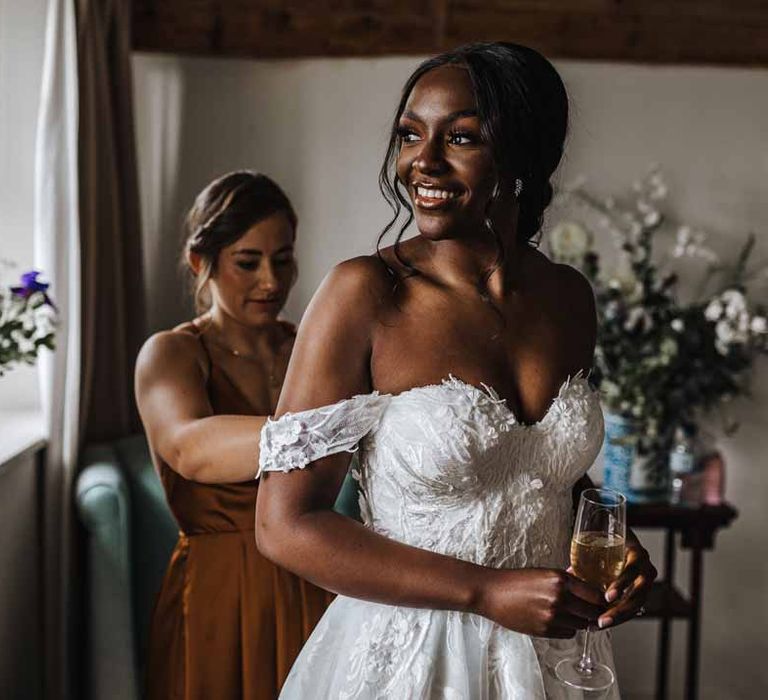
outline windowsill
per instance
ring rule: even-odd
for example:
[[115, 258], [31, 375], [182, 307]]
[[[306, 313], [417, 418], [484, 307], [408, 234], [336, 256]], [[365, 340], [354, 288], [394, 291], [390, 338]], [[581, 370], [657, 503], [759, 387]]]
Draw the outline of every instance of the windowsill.
[[13, 459], [25, 453], [36, 451], [45, 446], [47, 438], [43, 415], [40, 410], [0, 410], [0, 468]]

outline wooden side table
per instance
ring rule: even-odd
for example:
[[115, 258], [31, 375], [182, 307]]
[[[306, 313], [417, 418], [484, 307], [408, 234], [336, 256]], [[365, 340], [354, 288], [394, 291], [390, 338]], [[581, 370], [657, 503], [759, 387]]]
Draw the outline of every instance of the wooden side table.
[[[701, 597], [703, 578], [703, 551], [713, 549], [715, 536], [718, 529], [728, 527], [737, 516], [737, 511], [727, 503], [716, 505], [653, 503], [629, 503], [627, 510], [628, 526], [635, 528], [664, 529], [665, 533], [664, 559], [659, 579], [655, 583], [646, 604], [646, 614], [641, 619], [661, 619], [657, 660], [656, 700], [667, 700], [671, 623], [672, 619], [686, 619], [688, 623], [685, 693], [686, 700], [695, 700], [698, 696], [698, 679], [701, 629]], [[676, 545], [677, 533], [680, 533], [680, 547], [691, 550], [690, 583], [690, 594], [687, 599], [674, 585]]]

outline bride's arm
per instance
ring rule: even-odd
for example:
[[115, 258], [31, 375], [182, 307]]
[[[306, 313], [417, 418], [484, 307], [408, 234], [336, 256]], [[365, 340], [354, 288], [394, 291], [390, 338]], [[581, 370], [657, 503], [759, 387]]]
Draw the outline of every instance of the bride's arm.
[[[349, 455], [334, 455], [313, 462], [308, 469], [263, 473], [256, 508], [256, 536], [259, 549], [273, 561], [326, 589], [349, 596], [396, 605], [468, 611], [484, 615], [512, 629], [536, 635], [568, 637], [603, 611], [599, 593], [562, 571], [537, 569], [499, 571], [400, 543], [372, 532], [361, 524], [331, 511], [348, 465]], [[302, 321], [276, 415], [328, 405], [351, 396], [371, 392], [370, 363], [377, 320], [389, 294], [392, 282], [375, 259], [355, 259], [335, 268], [318, 291]]]

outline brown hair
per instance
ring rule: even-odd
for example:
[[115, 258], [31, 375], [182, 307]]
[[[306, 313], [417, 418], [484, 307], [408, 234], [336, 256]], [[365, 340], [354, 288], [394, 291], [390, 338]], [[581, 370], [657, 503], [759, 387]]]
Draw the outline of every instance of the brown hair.
[[193, 295], [198, 313], [208, 309], [211, 301], [203, 297], [208, 283], [215, 270], [220, 251], [238, 240], [256, 223], [278, 212], [284, 212], [292, 226], [295, 235], [298, 221], [295, 212], [287, 196], [275, 182], [265, 175], [246, 170], [228, 173], [211, 182], [197, 197], [186, 217], [184, 227], [186, 242], [184, 248], [184, 263], [188, 265], [190, 252], [201, 255], [202, 265], [198, 273], [193, 276]]

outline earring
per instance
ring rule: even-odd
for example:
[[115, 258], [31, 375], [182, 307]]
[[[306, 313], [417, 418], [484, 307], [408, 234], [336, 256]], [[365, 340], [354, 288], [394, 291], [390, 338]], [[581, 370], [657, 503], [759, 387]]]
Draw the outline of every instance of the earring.
[[523, 189], [523, 182], [521, 178], [516, 178], [515, 180], [514, 195], [516, 199], [519, 199]]

